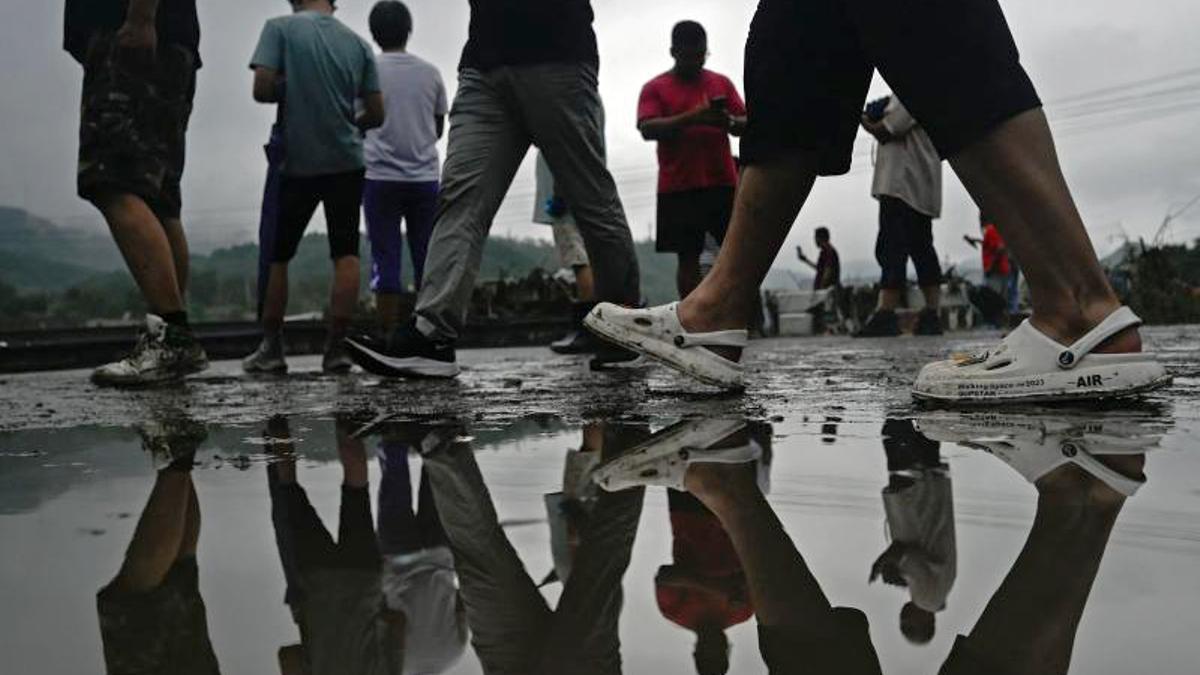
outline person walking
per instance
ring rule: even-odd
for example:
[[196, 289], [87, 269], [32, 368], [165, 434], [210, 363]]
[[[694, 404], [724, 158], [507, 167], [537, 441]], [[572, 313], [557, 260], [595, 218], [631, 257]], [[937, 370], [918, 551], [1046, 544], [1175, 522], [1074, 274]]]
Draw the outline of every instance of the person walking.
[[1153, 354], [1143, 353], [1139, 317], [1121, 304], [1106, 279], [1064, 178], [1041, 102], [1025, 71], [997, 0], [928, 3], [848, 2], [843, 0], [761, 0], [751, 28], [746, 59], [749, 122], [740, 152], [743, 169], [729, 233], [713, 271], [681, 302], [639, 311], [601, 303], [585, 323], [604, 338], [653, 357], [704, 383], [733, 391], [744, 387], [743, 353], [754, 294], [769, 270], [818, 175], [842, 175], [849, 170], [853, 144], [873, 70], [878, 68], [985, 211], [994, 215], [1008, 244], [1022, 264], [1031, 293], [1033, 314], [996, 349], [927, 365], [917, 376], [912, 392], [916, 398], [953, 403], [984, 401], [994, 403], [1132, 396], [1170, 384], [1172, 378]]
[[[352, 364], [342, 344], [357, 300], [359, 281], [359, 227], [364, 175], [362, 132], [382, 125], [385, 114], [374, 57], [370, 45], [333, 17], [334, 5], [330, 0], [293, 0], [293, 14], [267, 21], [250, 64], [254, 72], [253, 97], [262, 104], [277, 104], [284, 101], [285, 156], [279, 198], [279, 215], [267, 290], [262, 311], [263, 338], [258, 348], [242, 362], [248, 373], [278, 373], [286, 371], [282, 331], [288, 298], [288, 263], [293, 258], [317, 206], [323, 203], [334, 272], [329, 313], [329, 330], [321, 368], [326, 372], [347, 372]], [[363, 112], [355, 113], [355, 102], [362, 99]]]
[[[347, 341], [352, 357], [366, 370], [390, 377], [455, 377], [459, 371], [455, 351], [481, 261], [483, 245], [496, 212], [531, 144], [541, 149], [556, 180], [556, 190], [570, 205], [594, 267], [597, 298], [632, 306], [640, 301], [638, 268], [631, 235], [613, 178], [606, 167], [602, 104], [598, 90], [598, 58], [590, 0], [512, 0], [506, 3], [472, 1], [469, 35], [459, 66], [459, 87], [450, 117], [449, 141], [436, 220], [414, 318], [384, 340], [358, 335]], [[592, 362], [599, 367], [634, 360], [635, 354], [610, 349]]]
[[644, 139], [656, 143], [659, 167], [657, 210], [656, 251], [676, 254], [678, 259], [676, 280], [679, 298], [686, 297], [701, 280], [701, 255], [705, 249], [706, 236], [710, 236], [719, 244], [723, 241], [732, 212], [737, 170], [729, 140], [730, 135], [740, 136], [745, 126], [746, 108], [735, 87], [727, 77], [704, 68], [708, 54], [707, 34], [702, 25], [694, 21], [681, 21], [674, 26], [671, 36], [671, 55], [675, 62], [673, 68], [649, 81], [642, 89], [637, 110], [638, 128]]
[[860, 337], [896, 336], [901, 333], [896, 312], [907, 289], [907, 264], [912, 259], [925, 304], [919, 314], [915, 331], [916, 335], [940, 335], [942, 331], [939, 311], [942, 271], [933, 242], [932, 220], [940, 216], [942, 199], [941, 160], [930, 138], [895, 95], [883, 99], [877, 118], [870, 105], [862, 117], [861, 126], [877, 140], [872, 196], [879, 201], [879, 227], [875, 254], [881, 269], [880, 291], [876, 310], [855, 336]]
[[393, 331], [397, 323], [400, 303], [403, 238], [401, 234], [401, 219], [406, 229], [415, 287], [420, 289], [428, 243], [432, 233], [438, 198], [440, 165], [436, 144], [443, 134], [448, 105], [444, 84], [437, 68], [406, 50], [413, 30], [413, 18], [407, 6], [397, 0], [383, 0], [373, 7], [369, 18], [372, 37], [383, 52], [376, 58], [387, 117], [382, 127], [367, 132], [364, 148], [366, 173], [363, 201], [372, 258], [370, 286], [375, 295], [379, 322], [385, 335]]
[[84, 67], [77, 172], [77, 193], [100, 211], [148, 308], [144, 328], [131, 354], [94, 370], [91, 380], [100, 386], [143, 386], [176, 380], [208, 368], [207, 357], [189, 325], [186, 302], [190, 255], [181, 219], [182, 201], [181, 180], [185, 164], [186, 132], [196, 88], [196, 73], [200, 66], [200, 30], [195, 0], [66, 0], [63, 47]]

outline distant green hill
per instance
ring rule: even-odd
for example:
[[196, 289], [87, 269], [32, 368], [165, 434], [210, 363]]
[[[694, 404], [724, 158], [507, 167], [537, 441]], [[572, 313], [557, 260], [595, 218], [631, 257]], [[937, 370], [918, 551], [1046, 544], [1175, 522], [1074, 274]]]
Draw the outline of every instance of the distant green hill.
[[121, 255], [105, 232], [64, 228], [51, 221], [16, 208], [0, 207], [0, 252], [32, 260], [40, 260], [55, 263], [62, 263], [72, 267], [103, 271], [116, 269], [122, 266]]

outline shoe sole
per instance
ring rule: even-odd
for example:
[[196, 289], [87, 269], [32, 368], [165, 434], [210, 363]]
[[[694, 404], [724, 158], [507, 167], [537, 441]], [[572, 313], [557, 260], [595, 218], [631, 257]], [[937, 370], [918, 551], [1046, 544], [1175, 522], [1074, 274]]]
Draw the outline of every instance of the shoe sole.
[[[731, 392], [743, 391], [745, 387], [743, 381], [732, 382], [700, 372], [668, 356], [670, 352], [679, 350], [674, 345], [645, 336], [641, 342], [622, 334], [632, 332], [625, 328], [611, 323], [603, 319], [597, 319], [590, 313], [584, 320], [584, 326], [603, 339], [640, 354], [702, 383]], [[661, 353], [657, 350], [662, 349]]]
[[1144, 384], [1119, 389], [1095, 390], [1080, 392], [1055, 391], [1044, 394], [1029, 394], [1001, 395], [982, 397], [959, 397], [912, 390], [911, 395], [918, 402], [953, 407], [957, 406], [970, 407], [999, 404], [1007, 405], [1018, 404], [1093, 402], [1124, 399], [1141, 396], [1168, 387], [1173, 381], [1173, 376], [1167, 374]]
[[357, 342], [347, 337], [346, 342], [351, 359], [369, 373], [387, 377], [425, 378], [432, 379], [448, 379], [457, 376], [460, 370], [456, 363], [447, 363], [421, 357], [396, 358], [385, 355]]

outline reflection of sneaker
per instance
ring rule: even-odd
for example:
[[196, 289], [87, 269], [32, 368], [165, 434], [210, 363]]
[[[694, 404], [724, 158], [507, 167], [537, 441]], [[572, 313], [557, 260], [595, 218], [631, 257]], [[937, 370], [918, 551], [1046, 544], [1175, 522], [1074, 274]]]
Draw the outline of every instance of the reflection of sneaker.
[[894, 311], [881, 309], [873, 313], [866, 322], [853, 336], [861, 338], [866, 337], [895, 337], [901, 334], [897, 315]]
[[181, 379], [187, 375], [205, 370], [208, 366], [207, 356], [190, 330], [169, 324], [157, 315], [147, 314], [145, 326], [132, 353], [124, 359], [100, 367], [93, 371], [92, 380], [96, 385], [133, 387], [149, 385]]
[[326, 373], [337, 374], [342, 374], [349, 373], [353, 365], [353, 360], [351, 359], [343, 340], [335, 340], [326, 346], [322, 361], [322, 371]]
[[1132, 420], [1110, 422], [1098, 417], [1046, 415], [1003, 415], [991, 413], [946, 413], [927, 413], [914, 420], [916, 431], [933, 440], [957, 443], [965, 447], [982, 450], [1003, 460], [1032, 484], [1062, 465], [1073, 463], [1121, 494], [1132, 496], [1145, 481], [1144, 477], [1133, 478], [1120, 474], [1095, 458], [1107, 455], [1140, 455], [1157, 447], [1161, 436], [1155, 431]]
[[176, 414], [152, 421], [139, 427], [138, 432], [141, 437], [143, 448], [151, 455], [156, 469], [162, 469], [172, 465], [184, 470], [190, 469], [196, 452], [207, 436], [206, 426], [181, 414]]
[[248, 373], [278, 374], [285, 373], [288, 368], [283, 352], [282, 340], [278, 337], [264, 337], [258, 348], [242, 362], [243, 370]]
[[617, 491], [637, 486], [662, 486], [684, 491], [684, 478], [688, 466], [693, 463], [743, 464], [760, 460], [763, 455], [761, 446], [752, 440], [741, 446], [715, 448], [720, 442], [748, 427], [745, 419], [698, 418], [681, 421], [655, 434], [645, 441], [619, 456], [602, 464], [593, 474], [593, 480], [607, 491]]
[[345, 342], [352, 359], [365, 370], [371, 373], [387, 377], [426, 378], [451, 378], [459, 374], [454, 345], [447, 342], [435, 342], [423, 335], [410, 321], [396, 329], [388, 339], [384, 340], [367, 336], [348, 337]]

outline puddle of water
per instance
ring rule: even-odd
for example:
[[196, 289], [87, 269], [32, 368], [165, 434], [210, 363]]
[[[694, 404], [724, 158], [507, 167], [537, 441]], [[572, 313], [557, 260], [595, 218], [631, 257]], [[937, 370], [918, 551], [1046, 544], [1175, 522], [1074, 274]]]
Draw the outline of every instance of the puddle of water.
[[730, 672], [791, 672], [979, 673], [998, 663], [1015, 672], [1193, 674], [1200, 652], [1194, 633], [1200, 622], [1200, 501], [1195, 428], [1162, 407], [1128, 412], [911, 413], [884, 421], [851, 416], [774, 417], [770, 422], [720, 417], [599, 421], [579, 427], [548, 414], [471, 425], [436, 419], [279, 417], [258, 425], [205, 425], [174, 415], [135, 429], [93, 427], [0, 433], [0, 650], [13, 673], [84, 673], [152, 666], [161, 672], [296, 672], [306, 662], [317, 673], [663, 673]]

